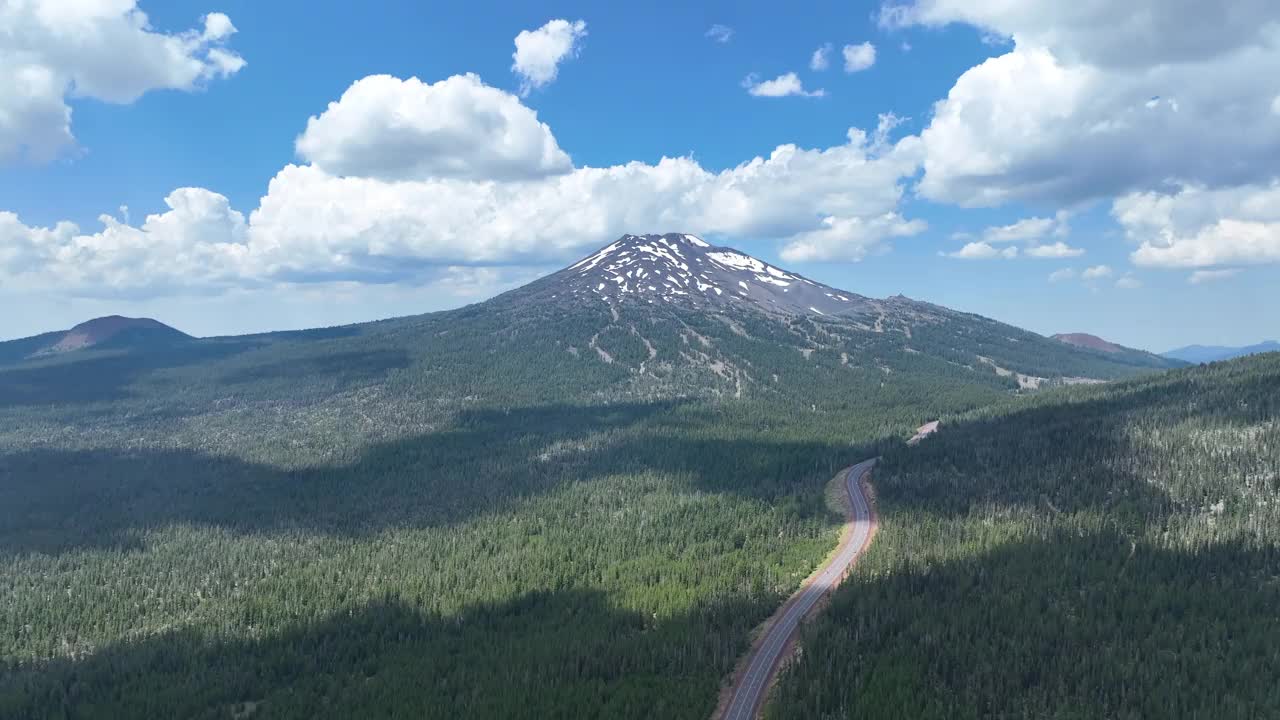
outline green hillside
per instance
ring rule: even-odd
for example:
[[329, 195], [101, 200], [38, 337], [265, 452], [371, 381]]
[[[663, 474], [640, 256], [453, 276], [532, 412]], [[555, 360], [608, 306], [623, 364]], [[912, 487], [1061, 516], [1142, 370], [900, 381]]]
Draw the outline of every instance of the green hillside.
[[875, 544], [824, 615], [805, 630], [800, 662], [782, 678], [769, 718], [1189, 717], [1248, 718], [1271, 716], [1280, 705], [1280, 614], [1280, 355], [1272, 354], [1101, 388], [1076, 389], [969, 415], [915, 448], [891, 447], [874, 477], [883, 523]]

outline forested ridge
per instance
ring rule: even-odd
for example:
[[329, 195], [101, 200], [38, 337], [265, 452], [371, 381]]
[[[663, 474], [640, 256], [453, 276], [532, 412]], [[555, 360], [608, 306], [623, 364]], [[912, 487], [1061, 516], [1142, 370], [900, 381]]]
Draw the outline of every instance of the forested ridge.
[[784, 674], [767, 714], [769, 718], [1158, 717], [1250, 718], [1275, 716], [1280, 704], [1280, 382], [1280, 355], [1271, 354], [1111, 386], [1058, 391], [971, 413], [943, 426], [937, 435], [913, 448], [889, 446], [874, 476], [882, 525], [876, 541], [825, 613], [804, 629], [800, 659]]

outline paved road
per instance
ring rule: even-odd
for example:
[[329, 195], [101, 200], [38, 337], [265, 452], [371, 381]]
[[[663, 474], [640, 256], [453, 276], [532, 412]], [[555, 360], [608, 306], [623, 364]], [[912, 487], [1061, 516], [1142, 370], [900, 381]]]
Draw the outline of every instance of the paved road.
[[845, 486], [852, 505], [851, 527], [844, 535], [835, 555], [810, 582], [797, 591], [775, 614], [766, 634], [752, 648], [745, 672], [737, 680], [727, 707], [721, 716], [721, 720], [753, 720], [758, 714], [766, 692], [787, 648], [801, 621], [821, 598], [838, 584], [869, 543], [876, 526], [876, 519], [868, 501], [862, 480], [876, 462], [873, 458], [853, 466], [845, 471]]

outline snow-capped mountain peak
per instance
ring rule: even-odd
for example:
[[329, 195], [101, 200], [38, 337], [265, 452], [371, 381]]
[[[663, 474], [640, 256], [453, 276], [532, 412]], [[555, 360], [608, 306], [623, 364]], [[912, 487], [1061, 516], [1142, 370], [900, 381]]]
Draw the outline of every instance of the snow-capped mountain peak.
[[692, 234], [673, 233], [661, 235], [626, 235], [558, 273], [559, 278], [570, 286], [567, 292], [581, 298], [596, 298], [609, 303], [621, 301], [674, 302], [685, 304], [751, 304], [767, 311], [789, 314], [844, 315], [865, 313], [869, 300], [858, 295], [837, 290], [730, 248], [715, 246]]

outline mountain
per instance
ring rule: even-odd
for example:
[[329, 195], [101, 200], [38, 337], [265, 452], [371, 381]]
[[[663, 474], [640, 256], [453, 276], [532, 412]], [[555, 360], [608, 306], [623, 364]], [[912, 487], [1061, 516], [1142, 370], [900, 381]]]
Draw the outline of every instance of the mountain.
[[1145, 351], [1123, 346], [1086, 333], [1063, 333], [1052, 335], [1053, 339], [1074, 346], [1102, 353], [1115, 359], [1153, 367], [1173, 368], [1182, 366], [1186, 364], [1176, 358], [1158, 355]]
[[88, 349], [142, 349], [191, 340], [191, 337], [169, 326], [149, 318], [129, 318], [118, 316], [108, 316], [91, 320], [77, 325], [70, 330], [45, 333], [35, 336], [0, 343], [0, 363], [11, 363], [30, 358], [46, 357]]
[[1280, 352], [1280, 342], [1274, 341], [1267, 341], [1250, 346], [1237, 347], [1192, 345], [1168, 351], [1162, 354], [1165, 357], [1192, 363], [1204, 363], [1230, 359], [1254, 354], [1272, 352]]
[[[0, 402], [20, 396], [24, 403], [67, 398], [72, 387], [80, 398], [147, 397], [136, 385], [187, 378], [184, 396], [191, 404], [234, 391], [288, 398], [299, 393], [333, 393], [342, 387], [392, 379], [416, 388], [392, 402], [406, 401], [425, 382], [472, 388], [476, 396], [544, 401], [579, 398], [624, 400], [688, 396], [750, 398], [806, 404], [848, 402], [854, 393], [884, 398], [929, 397], [944, 405], [961, 395], [982, 403], [1001, 393], [1051, 384], [1115, 379], [1160, 369], [1171, 362], [1137, 353], [1111, 355], [1069, 345], [983, 317], [903, 297], [875, 299], [827, 286], [730, 248], [711, 245], [691, 234], [625, 236], [566, 268], [487, 301], [451, 311], [329, 329], [195, 340], [153, 321], [97, 320], [62, 335], [9, 343], [9, 356], [40, 361], [55, 355], [67, 362], [20, 369], [21, 382], [0, 383]], [[84, 346], [120, 348], [125, 355], [108, 358], [54, 350]]]
[[[973, 375], [994, 375], [1011, 387], [1034, 387], [1050, 379], [1113, 379], [1177, 364], [1137, 350], [1113, 355], [1068, 346], [996, 321], [900, 296], [874, 299], [819, 283], [731, 248], [715, 246], [689, 234], [626, 235], [573, 265], [490, 302], [497, 312], [523, 313], [539, 306], [611, 314], [603, 329], [586, 343], [591, 350], [627, 357], [637, 352], [638, 327], [664, 328], [673, 342], [688, 343], [691, 323], [723, 337], [702, 364], [720, 366], [721, 372], [758, 381], [761, 374], [750, 372], [751, 356], [787, 348], [809, 365], [877, 368], [886, 374], [911, 369], [946, 375], [962, 369]], [[667, 363], [698, 366], [698, 357], [666, 356]], [[769, 347], [748, 347], [732, 337], [765, 341]], [[608, 344], [616, 343], [622, 351], [614, 354]], [[639, 324], [633, 313], [644, 315]]]

